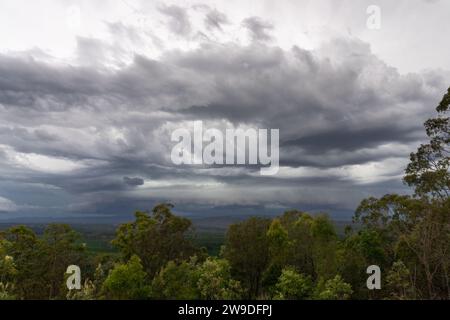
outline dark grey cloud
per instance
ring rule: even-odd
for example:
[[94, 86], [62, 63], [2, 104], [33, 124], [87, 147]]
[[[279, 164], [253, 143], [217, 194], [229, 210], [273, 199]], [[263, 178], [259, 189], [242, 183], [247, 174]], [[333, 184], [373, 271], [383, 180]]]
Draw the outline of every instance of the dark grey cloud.
[[130, 186], [139, 186], [144, 184], [144, 179], [137, 177], [131, 177], [133, 178], [128, 177], [124, 177], [123, 179], [124, 183]]
[[209, 29], [216, 29], [221, 31], [223, 25], [226, 25], [230, 23], [226, 15], [216, 9], [212, 9], [206, 14], [204, 22], [208, 30]]
[[253, 40], [258, 41], [267, 41], [273, 39], [269, 32], [275, 27], [270, 23], [266, 21], [265, 21], [259, 17], [250, 17], [245, 19], [242, 23], [244, 27], [246, 27], [249, 31]]
[[[433, 113], [436, 104], [448, 85], [449, 75], [441, 70], [402, 75], [373, 54], [368, 44], [356, 39], [338, 38], [315, 50], [308, 50], [297, 47], [287, 49], [265, 44], [273, 27], [258, 18], [244, 20], [255, 41], [248, 45], [206, 42], [193, 50], [168, 50], [159, 59], [153, 59], [137, 54], [130, 63], [114, 70], [103, 67], [103, 57], [111, 53], [122, 54], [120, 49], [95, 39], [78, 38], [79, 65], [51, 63], [22, 56], [0, 54], [0, 209], [61, 213], [121, 214], [160, 201], [172, 201], [185, 211], [232, 211], [241, 208], [271, 212], [291, 207], [348, 212], [365, 196], [403, 188], [397, 176], [402, 171], [395, 161], [406, 157], [424, 137], [421, 123]], [[280, 129], [281, 164], [287, 171], [279, 176], [263, 178], [257, 175], [257, 168], [177, 167], [170, 162], [171, 131], [189, 120], [202, 120], [209, 126], [241, 125]], [[191, 32], [189, 17], [183, 8], [165, 6], [160, 10], [169, 17], [171, 31], [185, 35]], [[224, 15], [210, 10], [204, 21], [212, 28], [220, 29], [228, 21]], [[365, 177], [371, 162], [380, 163], [380, 180]], [[113, 24], [109, 27], [117, 33], [136, 32]]]

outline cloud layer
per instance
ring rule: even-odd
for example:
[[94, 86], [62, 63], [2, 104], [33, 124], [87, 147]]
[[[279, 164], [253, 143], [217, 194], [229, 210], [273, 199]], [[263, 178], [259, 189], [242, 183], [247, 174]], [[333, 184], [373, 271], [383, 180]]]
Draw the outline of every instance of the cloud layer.
[[[400, 180], [408, 155], [424, 138], [422, 122], [433, 114], [434, 107], [449, 83], [449, 73], [441, 70], [402, 74], [374, 54], [370, 45], [356, 37], [345, 35], [334, 36], [312, 50], [297, 45], [283, 49], [271, 32], [276, 26], [260, 17], [250, 16], [233, 26], [230, 17], [214, 8], [204, 5], [189, 7], [162, 4], [156, 11], [165, 31], [131, 25], [123, 21], [106, 23], [108, 35], [105, 39], [78, 37], [75, 57], [69, 63], [35, 51], [0, 53], [0, 212], [13, 214], [54, 215], [85, 214], [128, 214], [131, 210], [149, 207], [157, 201], [173, 201], [181, 211], [190, 213], [245, 212], [249, 207], [253, 213], [278, 211], [292, 207], [311, 210], [325, 210], [336, 214], [350, 212], [364, 196], [389, 192], [405, 192]], [[272, 177], [261, 177], [253, 167], [230, 167], [174, 166], [170, 160], [171, 147], [170, 134], [176, 128], [187, 126], [193, 120], [203, 120], [206, 127], [217, 128], [280, 128], [280, 174]], [[241, 37], [233, 38], [227, 29], [238, 30]], [[159, 55], [146, 54], [146, 48], [158, 49]], [[180, 45], [174, 49], [166, 42], [169, 38]]]

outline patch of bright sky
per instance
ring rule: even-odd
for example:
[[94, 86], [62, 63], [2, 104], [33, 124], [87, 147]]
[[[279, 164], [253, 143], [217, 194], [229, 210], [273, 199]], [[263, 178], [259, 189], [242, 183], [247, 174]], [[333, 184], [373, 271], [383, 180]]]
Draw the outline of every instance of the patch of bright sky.
[[[366, 10], [372, 1], [336, 0], [272, 0], [180, 1], [101, 0], [103, 1], [73, 0], [56, 1], [52, 0], [2, 0], [0, 7], [0, 51], [4, 52], [29, 50], [38, 48], [55, 57], [63, 59], [73, 58], [77, 43], [77, 36], [108, 40], [111, 35], [105, 22], [120, 22], [150, 31], [161, 39], [165, 49], [179, 49], [188, 50], [196, 46], [201, 38], [184, 38], [171, 34], [165, 26], [165, 20], [158, 10], [162, 5], [174, 4], [190, 9], [189, 17], [194, 29], [199, 30], [202, 26], [201, 9], [191, 10], [201, 3], [225, 13], [230, 21], [230, 25], [224, 27], [225, 33], [212, 35], [219, 41], [234, 41], [244, 43], [249, 40], [241, 23], [243, 19], [252, 16], [258, 16], [273, 24], [274, 28], [271, 32], [277, 44], [284, 48], [290, 48], [293, 44], [309, 50], [316, 47], [331, 37], [338, 35], [356, 36], [371, 44], [372, 50], [389, 64], [397, 68], [402, 72], [414, 72], [422, 69], [435, 68], [450, 69], [450, 62], [448, 55], [449, 44], [446, 40], [446, 31], [450, 30], [450, 20], [448, 16], [450, 1], [402, 0], [396, 1], [380, 0], [376, 2], [381, 8], [381, 30], [370, 30], [365, 26], [368, 16]], [[146, 50], [151, 55], [156, 53]]]

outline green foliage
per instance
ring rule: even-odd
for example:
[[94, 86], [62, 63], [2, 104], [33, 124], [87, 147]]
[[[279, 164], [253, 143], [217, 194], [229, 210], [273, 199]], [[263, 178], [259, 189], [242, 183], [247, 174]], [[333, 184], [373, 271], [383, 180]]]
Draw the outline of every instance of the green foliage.
[[345, 281], [351, 285], [355, 293], [355, 296], [359, 298], [367, 298], [369, 295], [364, 279], [367, 278], [366, 269], [369, 265], [377, 265], [383, 268], [387, 265], [387, 261], [386, 253], [392, 250], [390, 247], [390, 242], [384, 240], [377, 229], [365, 228], [355, 233], [348, 233], [341, 243], [337, 251], [338, 263], [338, 271]]
[[15, 295], [13, 294], [14, 288], [14, 284], [8, 281], [14, 281], [14, 276], [18, 273], [14, 262], [14, 258], [7, 254], [12, 244], [8, 241], [0, 238], [0, 300], [15, 300]]
[[237, 224], [231, 225], [227, 233], [226, 240], [226, 245], [224, 253], [224, 257], [230, 262], [234, 275], [243, 285], [246, 291], [245, 298], [256, 298], [261, 292], [261, 283], [263, 274], [269, 264], [270, 259], [269, 254], [269, 241], [267, 234], [271, 222], [270, 219], [256, 218], [251, 218], [243, 222]]
[[[385, 256], [396, 257], [406, 261], [410, 270], [416, 270], [415, 275], [416, 292], [419, 297], [430, 299], [438, 297], [446, 298], [450, 297], [450, 285], [447, 279], [449, 273], [450, 259], [448, 252], [450, 252], [450, 199], [442, 200], [438, 198], [432, 199], [427, 197], [415, 198], [407, 196], [387, 195], [379, 199], [372, 198], [368, 201], [363, 201], [358, 209], [356, 218], [362, 222], [366, 233], [376, 234], [381, 241], [381, 246], [375, 250], [377, 241], [368, 242], [367, 249], [379, 256], [382, 251]], [[378, 260], [381, 265], [384, 261], [386, 266], [394, 262], [390, 259]]]
[[336, 273], [337, 269], [337, 261], [336, 252], [338, 240], [334, 226], [327, 216], [322, 214], [316, 216], [312, 216], [306, 213], [294, 212], [287, 212], [280, 219], [288, 233], [288, 244], [284, 254], [285, 258], [284, 265], [289, 265], [294, 266], [303, 273], [311, 275], [314, 280], [319, 276], [330, 277]]
[[335, 229], [332, 223], [327, 215], [322, 214], [315, 217], [312, 222], [311, 229], [313, 237], [321, 241], [333, 241], [337, 239], [337, 237]]
[[316, 299], [325, 300], [349, 300], [353, 292], [350, 284], [346, 283], [340, 275], [337, 275], [333, 278], [328, 280], [320, 279], [318, 284], [316, 288], [316, 292], [315, 295]]
[[282, 272], [276, 285], [276, 291], [275, 298], [282, 300], [300, 300], [309, 299], [313, 292], [313, 283], [311, 277], [303, 274], [299, 274], [293, 267], [287, 267], [282, 270]]
[[6, 283], [0, 282], [0, 301], [3, 300], [15, 300], [16, 298], [17, 297], [13, 294], [14, 288], [14, 286], [10, 283]]
[[12, 280], [13, 276], [17, 274], [17, 270], [14, 262], [14, 258], [6, 253], [8, 252], [12, 244], [9, 241], [0, 239], [0, 283], [5, 283]]
[[80, 290], [72, 290], [68, 292], [66, 296], [67, 300], [95, 300], [97, 296], [97, 288], [93, 281], [87, 280], [86, 280]]
[[267, 233], [269, 243], [269, 247], [270, 263], [268, 267], [265, 271], [263, 275], [263, 286], [268, 288], [272, 296], [273, 287], [277, 282], [283, 268], [290, 253], [290, 249], [291, 245], [289, 238], [288, 233], [281, 223], [280, 219], [277, 218], [273, 220]]
[[46, 285], [42, 278], [45, 276], [45, 270], [43, 266], [43, 262], [45, 258], [42, 248], [42, 244], [32, 230], [23, 226], [18, 226], [8, 229], [3, 235], [4, 239], [9, 242], [6, 253], [14, 259], [15, 267], [17, 271], [14, 278], [15, 280], [14, 293], [19, 296], [25, 299], [42, 299], [48, 297], [46, 293], [43, 289]]
[[311, 227], [311, 232], [313, 239], [313, 246], [312, 244], [313, 251], [312, 258], [314, 266], [314, 275], [329, 278], [336, 274], [337, 270], [337, 258], [336, 253], [338, 241], [337, 235], [334, 226], [328, 217], [328, 216], [322, 214], [314, 217]]
[[61, 288], [64, 278], [64, 274], [68, 265], [75, 264], [82, 266], [84, 258], [84, 248], [78, 241], [78, 236], [68, 225], [58, 225], [50, 225], [45, 229], [43, 237], [39, 238], [31, 229], [24, 226], [19, 226], [13, 227], [4, 232], [1, 237], [3, 242], [1, 250], [6, 251], [7, 256], [14, 264], [14, 293], [24, 299], [51, 299], [64, 298], [65, 294]]
[[133, 255], [126, 264], [117, 264], [110, 272], [103, 285], [102, 291], [107, 299], [121, 300], [138, 299], [148, 299], [150, 294], [150, 287], [147, 283], [147, 275], [138, 256]]
[[390, 294], [389, 298], [398, 300], [413, 299], [415, 295], [413, 286], [411, 282], [411, 274], [409, 270], [401, 260], [394, 262], [386, 277], [386, 284]]
[[289, 225], [286, 226], [291, 242], [291, 247], [285, 265], [290, 265], [294, 266], [303, 273], [311, 275], [314, 278], [316, 278], [316, 269], [314, 259], [314, 237], [312, 231], [312, 227], [314, 218], [308, 214], [302, 213], [298, 218]]
[[180, 264], [170, 260], [165, 267], [154, 277], [152, 284], [152, 297], [158, 299], [163, 299], [188, 300], [197, 299], [200, 295], [197, 287], [197, 283], [199, 276], [196, 263], [197, 263], [196, 259], [194, 258], [189, 261], [182, 261]]
[[84, 245], [80, 243], [80, 235], [73, 230], [68, 225], [60, 224], [50, 224], [45, 230], [41, 241], [42, 245], [41, 249], [45, 257], [44, 260], [48, 267], [47, 267], [44, 278], [46, 283], [46, 287], [49, 292], [49, 297], [64, 298], [64, 293], [65, 289], [61, 290], [61, 283], [63, 283], [65, 271], [69, 265], [79, 265], [82, 269], [85, 265], [85, 249]]
[[[0, 251], [2, 255], [2, 279], [11, 279], [14, 283], [8, 284], [8, 297], [12, 296], [9, 291], [13, 290], [16, 296], [27, 299], [56, 299], [63, 298], [80, 300], [103, 299], [144, 299], [148, 298], [171, 299], [238, 299], [242, 297], [263, 297], [272, 289], [270, 296], [274, 295], [277, 283], [295, 248], [292, 244], [298, 240], [302, 226], [307, 226], [307, 232], [313, 243], [311, 249], [321, 251], [319, 244], [326, 243], [335, 238], [333, 229], [323, 224], [328, 221], [323, 217], [315, 218], [303, 213], [292, 211], [275, 220], [254, 218], [231, 227], [227, 237], [227, 245], [223, 249], [222, 259], [204, 258], [184, 260], [179, 257], [170, 260], [152, 276], [147, 274], [143, 264], [136, 254], [118, 264], [114, 255], [105, 255], [85, 256], [85, 247], [81, 242], [79, 236], [70, 227], [63, 225], [51, 225], [46, 228], [42, 236], [38, 237], [31, 229], [24, 227], [11, 228], [2, 234]], [[153, 216], [137, 214], [137, 221], [120, 227], [119, 232], [132, 226], [133, 232], [121, 234], [116, 238], [123, 246], [121, 251], [123, 259], [134, 250], [147, 253], [150, 238], [145, 237], [146, 232], [155, 232], [154, 226], [181, 222], [170, 211], [167, 205], [155, 207]], [[84, 283], [81, 289], [68, 292], [65, 286], [65, 270], [69, 264], [81, 265]], [[170, 244], [163, 248], [176, 250], [172, 240], [181, 234], [181, 238], [188, 241], [184, 228], [161, 227], [155, 228], [161, 238], [159, 243]], [[31, 290], [28, 295], [24, 291], [33, 285], [38, 285], [39, 289]], [[271, 283], [267, 284], [262, 282], [264, 276], [272, 277]], [[45, 260], [46, 264], [38, 263]], [[157, 251], [157, 247], [150, 248]]]
[[280, 254], [288, 245], [288, 233], [283, 227], [279, 219], [274, 219], [271, 224], [269, 229], [267, 235], [270, 245], [270, 252], [271, 256], [276, 256]]
[[198, 272], [199, 276], [197, 284], [201, 299], [212, 300], [219, 300], [240, 299], [242, 295], [242, 289], [240, 283], [231, 277], [231, 268], [229, 262], [224, 259], [218, 259], [208, 258], [200, 267]]
[[423, 144], [418, 148], [417, 152], [410, 155], [410, 162], [406, 170], [406, 174], [404, 180], [408, 185], [415, 188], [415, 194], [420, 197], [428, 195], [442, 199], [448, 198], [450, 194], [450, 120], [447, 115], [450, 107], [450, 87], [437, 108], [438, 114], [437, 118], [427, 120], [425, 123], [426, 132], [430, 140], [428, 144]]
[[120, 251], [124, 259], [128, 259], [133, 255], [137, 255], [141, 260], [144, 268], [151, 278], [168, 262], [174, 260], [183, 260], [188, 258], [197, 252], [188, 236], [191, 229], [191, 221], [185, 218], [174, 216], [171, 211], [172, 205], [166, 204], [162, 204], [155, 207], [151, 216], [142, 212], [136, 212], [134, 222], [121, 225], [118, 229], [113, 243]]

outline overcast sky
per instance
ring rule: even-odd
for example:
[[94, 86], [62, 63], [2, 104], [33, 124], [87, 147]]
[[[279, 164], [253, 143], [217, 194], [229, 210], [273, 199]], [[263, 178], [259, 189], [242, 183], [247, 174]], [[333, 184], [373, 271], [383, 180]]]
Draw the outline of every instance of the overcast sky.
[[[172, 201], [180, 213], [199, 214], [279, 213], [288, 208], [328, 212], [337, 217], [349, 216], [364, 197], [392, 192], [408, 193], [401, 180], [409, 155], [425, 138], [422, 123], [433, 114], [436, 106], [450, 84], [450, 44], [448, 40], [450, 1], [438, 0], [368, 1], [344, 0], [164, 1], [111, 0], [93, 1], [48, 1], [2, 0], [0, 4], [0, 219], [19, 217], [94, 215], [127, 215], [137, 209], [149, 209], [158, 201]], [[175, 166], [170, 159], [172, 130], [201, 119], [208, 128], [280, 128], [280, 170], [277, 176], [263, 177], [255, 167], [229, 167], [218, 168]], [[381, 9], [380, 29], [367, 28], [367, 7], [374, 4]]]

